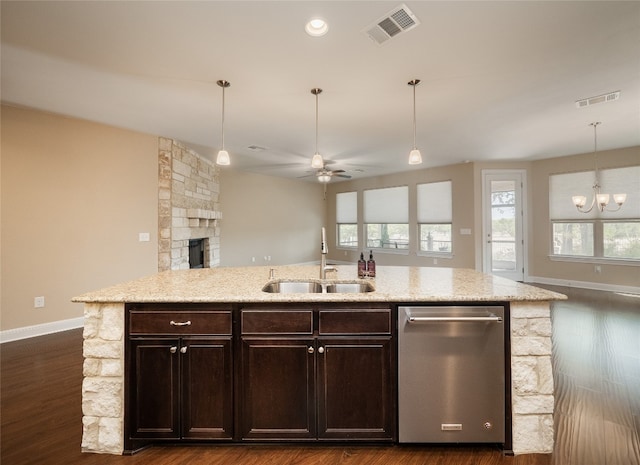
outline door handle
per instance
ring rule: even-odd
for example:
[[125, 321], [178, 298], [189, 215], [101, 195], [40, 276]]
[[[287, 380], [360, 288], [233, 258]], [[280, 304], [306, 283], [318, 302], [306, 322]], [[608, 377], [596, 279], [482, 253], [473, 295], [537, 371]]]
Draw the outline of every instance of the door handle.
[[323, 348], [322, 346], [318, 348], [318, 353], [323, 354], [325, 351], [324, 346]]
[[177, 352], [177, 348], [176, 346], [172, 346], [170, 349], [170, 351], [172, 354]]
[[502, 322], [504, 318], [493, 315], [489, 316], [473, 317], [464, 317], [460, 316], [450, 317], [419, 317], [411, 316], [406, 319], [410, 323], [419, 323], [442, 322]]
[[180, 351], [183, 355], [184, 354], [187, 352], [187, 346], [183, 346], [184, 347], [181, 347]]
[[307, 351], [308, 351], [309, 354], [313, 354], [314, 352], [314, 348], [312, 347], [308, 347]]

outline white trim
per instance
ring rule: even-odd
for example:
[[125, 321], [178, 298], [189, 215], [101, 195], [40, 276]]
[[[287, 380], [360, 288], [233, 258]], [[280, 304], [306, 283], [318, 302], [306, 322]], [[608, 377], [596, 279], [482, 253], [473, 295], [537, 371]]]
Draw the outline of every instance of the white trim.
[[606, 291], [636, 294], [640, 294], [640, 287], [610, 284], [579, 281], [551, 278], [528, 276], [527, 283], [536, 283], [578, 288]]
[[33, 337], [84, 327], [84, 317], [76, 318], [35, 325], [0, 331], [0, 343], [10, 342]]
[[598, 264], [618, 265], [625, 266], [640, 266], [640, 259], [634, 259], [616, 258], [606, 257], [583, 256], [573, 255], [557, 255], [551, 254], [547, 257], [552, 261], [559, 261], [579, 263]]

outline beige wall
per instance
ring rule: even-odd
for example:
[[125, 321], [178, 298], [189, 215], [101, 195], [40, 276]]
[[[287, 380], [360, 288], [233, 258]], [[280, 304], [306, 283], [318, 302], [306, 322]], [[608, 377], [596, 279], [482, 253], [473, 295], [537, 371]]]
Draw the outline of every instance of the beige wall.
[[[551, 249], [550, 238], [549, 205], [548, 201], [549, 189], [549, 174], [591, 170], [594, 165], [594, 158], [593, 153], [585, 154], [537, 161], [533, 165], [531, 178], [533, 186], [532, 201], [534, 206], [532, 222], [535, 227], [533, 237], [529, 272], [530, 276], [566, 281], [571, 283], [580, 282], [587, 282], [607, 285], [640, 287], [640, 267], [636, 266], [600, 263], [601, 273], [595, 273], [595, 263], [584, 263], [553, 261], [548, 257]], [[640, 147], [632, 147], [623, 149], [598, 152], [598, 164], [601, 169], [629, 166], [640, 165]]]
[[[359, 191], [358, 207], [360, 219], [362, 216], [362, 191], [366, 189], [407, 185], [409, 189], [409, 213], [410, 235], [417, 236], [416, 201], [416, 186], [421, 183], [452, 180], [453, 216], [452, 236], [453, 244], [453, 258], [437, 258], [437, 265], [432, 257], [418, 256], [416, 241], [412, 241], [408, 253], [381, 251], [375, 253], [376, 262], [381, 265], [401, 265], [475, 268], [475, 257], [474, 236], [477, 232], [474, 227], [476, 211], [474, 209], [473, 197], [474, 193], [474, 169], [472, 163], [468, 163], [413, 171], [330, 184], [327, 199], [327, 224], [332, 225], [328, 230], [328, 244], [336, 244], [335, 209], [335, 197], [338, 192]], [[355, 262], [359, 257], [359, 253], [366, 250], [362, 245], [357, 251], [342, 249], [330, 249], [329, 258], [340, 261]], [[460, 229], [472, 229], [472, 235], [461, 235]], [[360, 241], [364, 240], [360, 231]]]
[[[319, 183], [299, 181], [241, 172], [222, 168], [220, 175], [220, 202], [222, 214], [221, 227], [221, 266], [279, 265], [320, 261], [320, 233], [325, 215], [325, 204], [322, 187]], [[271, 261], [263, 259], [271, 256]]]
[[[2, 105], [1, 182], [2, 215], [1, 220], [1, 330], [7, 330], [80, 317], [83, 313], [82, 304], [74, 304], [69, 301], [75, 295], [155, 272], [157, 268], [157, 137], [60, 116]], [[45, 296], [45, 308], [34, 309], [35, 296]], [[149, 232], [150, 242], [138, 242], [139, 232]]]

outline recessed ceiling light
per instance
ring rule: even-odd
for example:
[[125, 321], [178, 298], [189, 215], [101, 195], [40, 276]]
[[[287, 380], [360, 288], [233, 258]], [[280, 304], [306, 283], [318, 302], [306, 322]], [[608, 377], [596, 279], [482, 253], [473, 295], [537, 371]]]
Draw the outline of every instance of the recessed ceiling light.
[[310, 36], [317, 37], [322, 36], [327, 33], [328, 29], [328, 24], [322, 19], [318, 18], [314, 18], [309, 21], [305, 26], [305, 30]]

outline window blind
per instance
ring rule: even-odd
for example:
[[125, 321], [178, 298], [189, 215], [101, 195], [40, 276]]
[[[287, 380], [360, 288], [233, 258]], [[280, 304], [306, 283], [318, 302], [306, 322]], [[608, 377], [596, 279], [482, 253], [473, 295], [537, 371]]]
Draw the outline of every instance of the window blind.
[[336, 222], [344, 224], [357, 223], [357, 192], [346, 192], [336, 194]]
[[403, 224], [408, 223], [408, 186], [365, 190], [364, 193], [364, 203], [363, 207], [364, 213], [364, 222], [370, 224]]
[[417, 184], [417, 219], [418, 223], [452, 223], [452, 185], [451, 181], [438, 182], [422, 184]]

